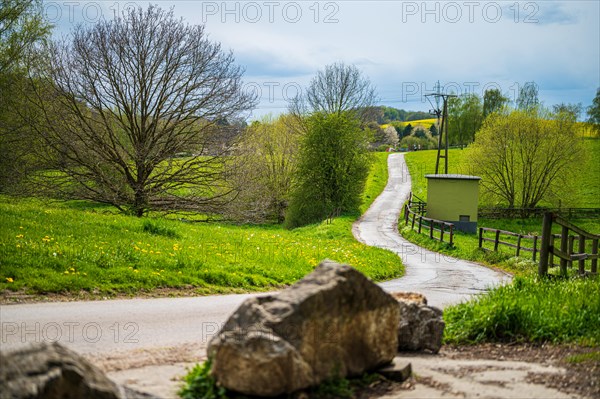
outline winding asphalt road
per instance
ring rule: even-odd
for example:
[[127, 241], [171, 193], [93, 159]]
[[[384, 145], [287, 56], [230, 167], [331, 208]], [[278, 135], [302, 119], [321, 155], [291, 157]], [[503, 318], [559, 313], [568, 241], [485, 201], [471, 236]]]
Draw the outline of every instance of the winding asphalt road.
[[427, 250], [411, 243], [399, 235], [397, 223], [401, 209], [411, 190], [411, 178], [404, 159], [404, 154], [395, 153], [388, 156], [388, 166], [389, 176], [387, 185], [384, 191], [374, 202], [368, 210], [353, 226], [354, 236], [360, 241], [368, 245], [384, 248], [397, 253], [401, 258], [406, 269], [405, 277], [379, 284], [388, 291], [412, 291], [424, 294], [427, 298], [430, 305], [441, 307], [456, 303], [483, 292], [492, 286], [510, 280], [509, 275], [482, 266], [472, 262], [461, 260]]
[[[116, 352], [134, 353], [142, 349], [173, 347], [191, 343], [206, 344], [234, 309], [251, 295], [224, 295], [203, 297], [115, 300], [84, 302], [43, 303], [0, 306], [1, 337], [0, 344], [2, 349], [17, 347], [30, 342], [58, 341], [83, 354], [104, 354]], [[410, 190], [410, 177], [402, 154], [392, 154], [389, 158], [389, 180], [385, 190], [360, 220], [355, 223], [353, 230], [357, 239], [367, 244], [388, 249], [400, 255], [406, 268], [406, 275], [401, 278], [379, 284], [388, 291], [404, 290], [420, 292], [427, 296], [430, 304], [441, 307], [457, 302], [484, 291], [488, 287], [508, 280], [509, 276], [475, 264], [439, 255], [414, 245], [403, 239], [397, 232], [397, 221], [402, 206]]]

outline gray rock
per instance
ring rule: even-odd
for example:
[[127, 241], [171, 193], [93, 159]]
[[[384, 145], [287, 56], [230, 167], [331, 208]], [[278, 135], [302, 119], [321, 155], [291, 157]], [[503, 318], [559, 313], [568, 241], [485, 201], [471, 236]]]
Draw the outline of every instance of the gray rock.
[[213, 360], [212, 374], [220, 384], [228, 389], [248, 395], [265, 396], [275, 396], [314, 386], [333, 376], [356, 376], [390, 362], [397, 352], [397, 327], [399, 323], [399, 307], [393, 298], [355, 269], [329, 261], [324, 261], [311, 273], [294, 285], [275, 295], [251, 298], [247, 300], [239, 307], [209, 344], [207, 353]]
[[136, 399], [153, 398], [148, 395], [118, 386], [96, 367], [76, 353], [57, 343], [37, 343], [19, 349], [0, 352], [0, 398], [5, 399], [108, 399]]
[[427, 305], [421, 301], [415, 301], [401, 298], [396, 294], [395, 296], [398, 301], [401, 317], [398, 330], [398, 349], [401, 351], [420, 351], [427, 350], [437, 354], [442, 344], [443, 333], [445, 326], [443, 319], [443, 312], [438, 308]]
[[392, 364], [389, 365], [378, 370], [377, 373], [383, 376], [389, 380], [397, 382], [403, 382], [409, 378], [412, 374], [412, 368], [411, 363], [397, 357], [393, 360]]

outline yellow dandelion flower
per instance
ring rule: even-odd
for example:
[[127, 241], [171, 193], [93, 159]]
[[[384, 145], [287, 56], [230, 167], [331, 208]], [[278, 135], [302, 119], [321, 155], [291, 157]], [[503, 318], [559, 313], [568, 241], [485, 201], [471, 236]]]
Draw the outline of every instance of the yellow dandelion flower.
[[154, 254], [154, 251], [152, 250], [149, 251], [150, 254]]
[[72, 266], [69, 270], [72, 272], [76, 271], [75, 270]]
[[6, 280], [8, 283], [12, 283], [14, 282], [13, 278], [7, 277]]
[[145, 253], [149, 252], [145, 249], [140, 250], [144, 253]]
[[183, 273], [180, 271], [178, 271], [178, 274], [181, 275]]
[[21, 245], [19, 244], [16, 245], [17, 248], [21, 248]]
[[140, 271], [136, 269], [135, 268], [134, 273], [138, 273]]
[[68, 272], [70, 271], [66, 270], [65, 269], [64, 274], [68, 275], [70, 273]]
[[25, 236], [23, 234], [19, 234], [15, 237], [18, 238], [22, 238]]

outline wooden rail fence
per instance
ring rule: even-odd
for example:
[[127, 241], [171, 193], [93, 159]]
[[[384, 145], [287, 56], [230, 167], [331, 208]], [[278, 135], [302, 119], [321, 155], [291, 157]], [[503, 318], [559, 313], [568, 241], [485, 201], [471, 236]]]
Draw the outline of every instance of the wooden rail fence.
[[[532, 260], [535, 261], [538, 253], [538, 235], [526, 235], [492, 228], [480, 227], [479, 230], [479, 248], [489, 251], [498, 251], [500, 245], [507, 246], [516, 249], [515, 256], [521, 256], [521, 251], [532, 252]], [[501, 239], [507, 239], [504, 237], [516, 237], [516, 243], [512, 242], [504, 241]], [[484, 242], [489, 242], [493, 243], [493, 249], [484, 248]], [[484, 236], [485, 231], [493, 233], [494, 238], [488, 238]], [[529, 247], [525, 246], [527, 243], [523, 241], [527, 239], [531, 246]]]
[[491, 219], [504, 218], [540, 217], [542, 217], [546, 213], [551, 212], [563, 217], [570, 219], [577, 218], [587, 218], [600, 217], [600, 208], [527, 208], [523, 209], [519, 208], [497, 207], [479, 207], [478, 212], [478, 217]]
[[[548, 268], [554, 264], [553, 259], [554, 255], [560, 259], [559, 267], [562, 275], [567, 275], [567, 266], [572, 266], [574, 261], [578, 261], [578, 271], [580, 275], [586, 274], [585, 265], [586, 260], [590, 260], [590, 268], [591, 273], [597, 273], [598, 253], [598, 243], [600, 239], [600, 235], [590, 233], [578, 227], [564, 219], [554, 213], [549, 212], [544, 215], [542, 226], [542, 233], [538, 271], [539, 276], [544, 276], [548, 274]], [[554, 245], [555, 235], [551, 233], [553, 222], [561, 226], [560, 243], [560, 249]], [[574, 239], [570, 238], [569, 231], [572, 231], [578, 235], [577, 253], [575, 251]], [[586, 241], [591, 242], [591, 252], [586, 252]]]
[[454, 233], [454, 225], [444, 221], [428, 218], [423, 215], [426, 213], [426, 203], [416, 196], [410, 193], [408, 202], [405, 206], [404, 213], [405, 224], [410, 225], [412, 230], [414, 230], [416, 224], [418, 233], [421, 234], [423, 230], [427, 231], [430, 238], [445, 242], [448, 240], [449, 245], [453, 245]]

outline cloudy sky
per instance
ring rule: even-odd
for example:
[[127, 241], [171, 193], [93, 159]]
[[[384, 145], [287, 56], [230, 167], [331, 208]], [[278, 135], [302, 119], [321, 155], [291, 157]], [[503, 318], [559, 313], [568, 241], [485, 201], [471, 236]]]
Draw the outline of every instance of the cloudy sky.
[[[175, 14], [191, 24], [205, 24], [210, 38], [235, 53], [237, 62], [246, 68], [245, 81], [248, 89], [260, 93], [260, 103], [253, 116], [286, 112], [286, 101], [305, 87], [317, 71], [328, 64], [339, 61], [357, 65], [378, 89], [380, 104], [411, 110], [426, 110], [430, 108], [423, 95], [429, 93], [438, 79], [446, 91], [458, 93], [475, 92], [482, 95], [486, 88], [499, 88], [513, 101], [524, 82], [534, 81], [538, 84], [541, 100], [548, 106], [562, 102], [590, 104], [600, 83], [600, 1], [583, 1], [352, 1], [182, 1], [152, 1], [165, 9], [173, 6]], [[100, 18], [109, 18], [131, 5], [147, 6], [147, 2], [110, 1], [44, 1], [46, 16], [56, 27], [55, 35], [66, 33], [77, 23], [93, 23]]]

